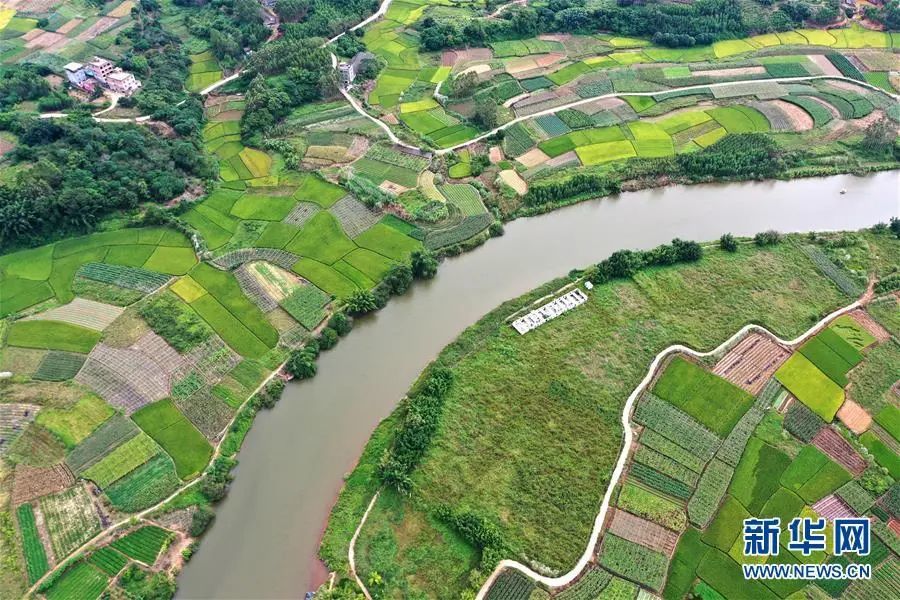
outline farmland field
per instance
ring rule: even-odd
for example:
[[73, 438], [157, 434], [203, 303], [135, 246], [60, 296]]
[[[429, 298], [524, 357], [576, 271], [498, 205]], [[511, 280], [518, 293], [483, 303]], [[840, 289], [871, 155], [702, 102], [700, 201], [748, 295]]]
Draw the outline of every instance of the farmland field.
[[22, 504], [17, 510], [17, 517], [22, 539], [23, 551], [29, 580], [32, 584], [47, 571], [49, 567], [45, 550], [35, 523], [33, 508], [31, 504]]
[[109, 579], [102, 571], [86, 562], [79, 561], [71, 567], [67, 568], [60, 578], [52, 585], [46, 593], [48, 600], [94, 600], [100, 596], [108, 584]]
[[40, 509], [44, 516], [55, 556], [60, 557], [67, 556], [70, 552], [84, 543], [100, 530], [100, 522], [90, 494], [80, 484], [68, 490], [51, 496], [43, 497], [40, 502]]
[[136, 560], [148, 565], [152, 565], [163, 546], [171, 538], [171, 533], [164, 529], [154, 526], [144, 526], [128, 534], [112, 543], [111, 547]]
[[175, 406], [171, 400], [164, 400], [148, 405], [133, 415], [134, 421], [170, 455], [174, 461], [178, 477], [184, 480], [190, 479], [199, 474], [208, 462], [212, 454], [212, 448], [205, 438]]

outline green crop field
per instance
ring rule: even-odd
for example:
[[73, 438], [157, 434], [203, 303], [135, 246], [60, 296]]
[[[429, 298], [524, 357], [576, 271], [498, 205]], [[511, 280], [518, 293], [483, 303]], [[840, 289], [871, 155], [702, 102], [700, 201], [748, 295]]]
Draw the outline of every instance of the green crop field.
[[289, 197], [270, 196], [247, 193], [237, 200], [231, 210], [231, 214], [241, 219], [249, 220], [280, 221], [286, 217], [296, 204], [296, 199]]
[[40, 503], [40, 508], [54, 553], [57, 558], [66, 556], [95, 535], [100, 528], [100, 522], [91, 496], [82, 485], [78, 485], [65, 491], [41, 498]]
[[171, 532], [156, 526], [144, 526], [113, 542], [111, 547], [136, 560], [148, 565], [153, 564], [162, 548], [172, 536]]
[[105, 488], [111, 484], [146, 462], [159, 452], [159, 448], [150, 437], [143, 435], [138, 435], [120, 446], [82, 473], [84, 477], [93, 481], [101, 488]]
[[65, 570], [61, 577], [53, 583], [46, 593], [47, 600], [94, 600], [100, 597], [107, 586], [109, 579], [103, 572], [86, 562], [79, 561]]
[[680, 357], [676, 357], [668, 366], [657, 382], [653, 390], [654, 394], [678, 407], [721, 436], [727, 435], [753, 402], [752, 396], [729, 382]]
[[[391, 260], [380, 254], [364, 248], [358, 248], [344, 257], [343, 261], [371, 281], [379, 281], [395, 263]], [[334, 268], [339, 268], [336, 264]]]
[[625, 159], [637, 156], [635, 149], [631, 142], [627, 140], [622, 141], [602, 142], [579, 147], [575, 149], [576, 153], [581, 161], [583, 165], [591, 165]]
[[136, 512], [154, 505], [165, 498], [176, 490], [180, 484], [171, 458], [163, 453], [159, 453], [148, 461], [121, 478], [106, 489], [105, 493], [110, 502], [116, 509], [126, 512]]
[[412, 252], [421, 248], [421, 243], [414, 239], [381, 222], [379, 222], [355, 238], [355, 242], [359, 247], [367, 249], [397, 261], [406, 261]]
[[801, 353], [797, 352], [777, 370], [775, 376], [795, 397], [806, 405], [827, 422], [831, 421], [844, 400], [844, 394], [843, 389], [832, 381]]
[[113, 415], [114, 410], [100, 398], [92, 394], [87, 394], [72, 405], [64, 408], [48, 407], [41, 410], [37, 417], [36, 421], [56, 435], [67, 447], [72, 448], [90, 435], [96, 428]]
[[349, 278], [334, 268], [310, 258], [303, 258], [291, 268], [294, 272], [326, 292], [338, 298], [345, 298], [358, 289], [357, 285]]
[[88, 353], [100, 339], [100, 332], [76, 325], [59, 321], [37, 320], [17, 321], [10, 326], [7, 341], [8, 345], [29, 348], [36, 348], [84, 353]]
[[232, 273], [217, 269], [204, 263], [197, 266], [191, 273], [192, 279], [201, 286], [270, 349], [278, 343], [278, 333], [267, 320], [258, 307], [244, 295], [237, 281]]
[[16, 512], [22, 539], [22, 546], [29, 582], [33, 583], [38, 579], [48, 570], [49, 566], [45, 550], [37, 528], [32, 505], [27, 503], [19, 506]]
[[729, 493], [748, 510], [754, 514], [758, 514], [766, 502], [779, 487], [779, 481], [784, 473], [791, 463], [790, 457], [776, 448], [772, 447], [756, 437], [751, 437], [734, 473], [729, 489]]
[[335, 217], [330, 212], [322, 211], [313, 216], [301, 229], [294, 239], [285, 246], [286, 250], [295, 254], [316, 260], [326, 264], [332, 264], [354, 249], [357, 245], [346, 234]]
[[123, 569], [129, 560], [124, 555], [108, 546], [105, 546], [92, 553], [87, 560], [88, 563], [96, 567], [111, 577], [116, 575]]
[[312, 174], [306, 174], [293, 196], [296, 200], [315, 203], [324, 208], [329, 208], [338, 200], [347, 194], [341, 187], [325, 181], [317, 176]]
[[325, 317], [324, 307], [331, 300], [329, 296], [313, 285], [305, 285], [299, 287], [281, 302], [281, 306], [296, 320], [308, 330], [315, 328]]
[[185, 480], [193, 478], [205, 468], [212, 454], [212, 448], [206, 439], [175, 406], [171, 400], [166, 399], [146, 406], [132, 415], [133, 420], [173, 458], [179, 479]]

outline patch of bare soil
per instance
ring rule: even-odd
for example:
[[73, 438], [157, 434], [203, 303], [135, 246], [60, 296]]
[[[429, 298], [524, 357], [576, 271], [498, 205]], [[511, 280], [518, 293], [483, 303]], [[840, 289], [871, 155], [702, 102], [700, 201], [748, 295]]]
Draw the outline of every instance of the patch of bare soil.
[[56, 33], [66, 34], [74, 29], [84, 21], [80, 18], [75, 18], [68, 21], [61, 26], [57, 28]]
[[77, 40], [86, 42], [93, 39], [114, 26], [115, 26], [119, 19], [114, 17], [101, 17], [97, 22], [93, 24], [87, 29], [79, 34], [76, 38]]
[[27, 41], [25, 45], [28, 49], [41, 48], [47, 48], [52, 46], [62, 40], [67, 40], [63, 34], [52, 32], [42, 31], [40, 34]]
[[724, 77], [751, 75], [765, 73], [765, 67], [761, 66], [751, 66], [749, 67], [717, 69], [698, 71], [694, 71], [693, 74], [697, 76]]
[[822, 71], [824, 75], [835, 76], [841, 76], [840, 71], [828, 60], [826, 56], [819, 54], [807, 55], [807, 58], [819, 67]]
[[532, 168], [541, 164], [549, 160], [551, 158], [538, 148], [533, 149], [515, 159], [527, 168]]
[[16, 466], [13, 483], [12, 503], [15, 507], [21, 504], [46, 495], [62, 491], [74, 484], [74, 477], [68, 467], [63, 464], [50, 467], [34, 467], [20, 464]]
[[386, 192], [390, 193], [394, 195], [399, 195], [409, 190], [410, 188], [405, 187], [390, 181], [383, 181], [379, 186], [380, 189]]

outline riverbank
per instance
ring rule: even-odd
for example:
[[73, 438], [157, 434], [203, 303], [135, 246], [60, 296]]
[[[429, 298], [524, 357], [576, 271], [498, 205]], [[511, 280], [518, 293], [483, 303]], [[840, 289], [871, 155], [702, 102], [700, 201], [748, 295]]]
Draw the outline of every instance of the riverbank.
[[[744, 235], [771, 228], [789, 231], [862, 227], [892, 216], [896, 205], [883, 193], [894, 188], [896, 174], [882, 174], [867, 178], [841, 177], [808, 180], [664, 188], [579, 204], [536, 219], [520, 219], [508, 225], [506, 234], [473, 252], [445, 261], [436, 280], [420, 284], [373, 316], [359, 320], [353, 334], [319, 359], [319, 374], [313, 380], [290, 385], [276, 411], [261, 413], [243, 448], [236, 484], [218, 509], [218, 520], [179, 580], [184, 597], [263, 595], [267, 597], [291, 596], [314, 586], [315, 557], [321, 527], [343, 482], [339, 474], [351, 469], [374, 425], [389, 413], [406, 388], [430, 359], [464, 327], [504, 300], [522, 293], [577, 264], [587, 264], [621, 247], [649, 247], [676, 237], [707, 240], [727, 230]], [[320, 456], [320, 460], [297, 464], [296, 456]], [[534, 240], [568, 240], [568, 245], [538, 243]], [[371, 352], [371, 348], [395, 348], [391, 355]], [[640, 223], [629, 232], [622, 223]]]
[[[657, 352], [675, 342], [705, 352], [748, 323], [758, 323], [782, 337], [791, 338], [848, 301], [800, 248], [810, 242], [796, 235], [779, 245], [765, 248], [741, 247], [736, 254], [708, 249], [699, 264], [647, 269], [630, 278], [595, 287], [585, 305], [527, 335], [519, 336], [503, 322], [509, 310], [494, 311], [445, 349], [423, 376], [439, 367], [453, 370], [454, 382], [446, 398], [435, 438], [412, 477], [412, 493], [408, 498], [385, 489], [360, 534], [356, 549], [358, 573], [379, 573], [383, 581], [378, 593], [446, 597], [458, 595], [493, 569], [497, 559], [515, 557], [539, 573], [555, 579], [571, 568], [582, 554], [612, 470], [622, 439], [621, 406]], [[868, 268], [884, 273], [885, 265], [900, 256], [900, 242], [887, 234], [864, 234], [872, 258]], [[489, 524], [495, 531], [489, 544], [455, 529], [444, 515], [448, 509], [454, 518]], [[350, 540], [339, 519], [328, 531], [323, 553]], [[376, 465], [361, 463], [360, 467], [370, 473]], [[344, 568], [344, 560], [332, 564]]]

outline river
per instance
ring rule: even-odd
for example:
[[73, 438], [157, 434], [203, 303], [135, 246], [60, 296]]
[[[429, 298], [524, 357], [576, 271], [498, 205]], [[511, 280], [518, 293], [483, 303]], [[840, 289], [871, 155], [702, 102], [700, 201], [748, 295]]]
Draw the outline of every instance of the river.
[[298, 598], [321, 582], [326, 573], [316, 558], [318, 541], [345, 474], [350, 471], [375, 425], [388, 415], [422, 369], [464, 329], [494, 307], [574, 268], [597, 262], [619, 248], [649, 248], [677, 237], [697, 241], [712, 240], [729, 231], [736, 235], [750, 235], [763, 230], [796, 231], [858, 229], [900, 215], [900, 171], [860, 178], [848, 176], [778, 182], [760, 182], [660, 188], [585, 202], [541, 216], [514, 221], [506, 226], [506, 234], [468, 253], [443, 262], [434, 281], [416, 284], [405, 296], [393, 299], [381, 312], [358, 321], [352, 333], [335, 348], [322, 354], [315, 379], [289, 385], [276, 409], [260, 413], [240, 453], [236, 479], [201, 547], [179, 577], [179, 598]]

